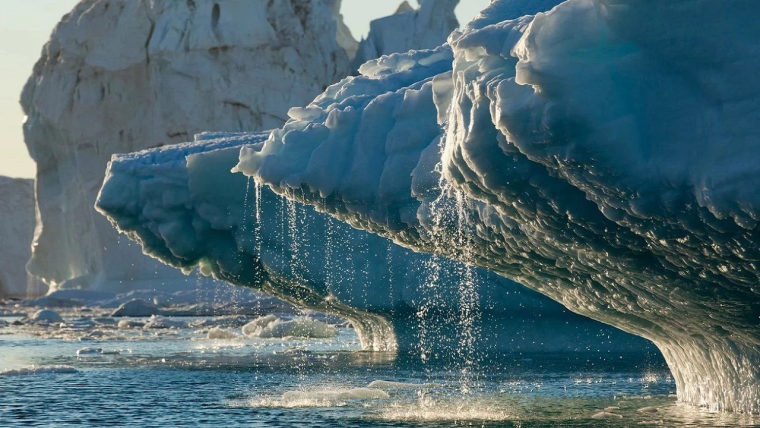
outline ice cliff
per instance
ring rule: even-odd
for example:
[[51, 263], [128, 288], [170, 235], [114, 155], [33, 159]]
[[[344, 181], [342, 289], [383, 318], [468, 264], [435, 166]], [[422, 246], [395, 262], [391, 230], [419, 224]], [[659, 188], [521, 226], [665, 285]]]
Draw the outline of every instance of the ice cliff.
[[681, 401], [713, 410], [760, 413], [760, 292], [758, 288], [760, 249], [760, 171], [757, 166], [760, 81], [754, 77], [760, 65], [758, 21], [760, 10], [753, 1], [681, 0], [568, 0], [548, 12], [520, 17], [519, 5], [536, 6], [537, 2], [496, 0], [461, 33], [451, 35], [448, 46], [384, 58], [361, 67], [364, 75], [334, 85], [307, 107], [291, 110], [291, 120], [262, 146], [243, 149], [239, 169], [280, 194], [313, 205], [359, 228], [377, 233], [416, 250], [455, 258], [513, 279], [562, 303], [573, 311], [652, 340], [662, 351], [673, 373]]
[[0, 299], [9, 298], [20, 298], [35, 297], [44, 291], [44, 287], [32, 278], [28, 278], [25, 267], [31, 253], [31, 245], [34, 233], [35, 216], [34, 199], [34, 180], [18, 179], [0, 176]]
[[24, 127], [26, 145], [37, 164], [38, 231], [29, 270], [54, 288], [89, 287], [131, 289], [144, 281], [168, 284], [185, 278], [142, 255], [139, 247], [120, 240], [111, 226], [92, 209], [110, 155], [185, 141], [203, 130], [252, 131], [281, 126], [291, 105], [304, 105], [326, 87], [350, 72], [349, 58], [340, 44], [350, 47], [350, 35], [338, 15], [340, 0], [287, 0], [270, 2], [241, 0], [212, 1], [206, 0], [172, 1], [82, 0], [57, 26], [22, 94], [22, 105], [27, 117]]
[[187, 272], [199, 267], [201, 272], [221, 280], [260, 290], [301, 307], [340, 315], [351, 320], [366, 349], [399, 351], [414, 358], [469, 361], [497, 352], [580, 352], [639, 351], [650, 346], [644, 341], [571, 313], [547, 298], [492, 273], [405, 249], [384, 238], [353, 228], [305, 205], [289, 201], [240, 174], [231, 174], [243, 146], [260, 147], [270, 134], [241, 134], [210, 133], [199, 135], [196, 142], [114, 157], [96, 206], [122, 231], [142, 245], [146, 253]]

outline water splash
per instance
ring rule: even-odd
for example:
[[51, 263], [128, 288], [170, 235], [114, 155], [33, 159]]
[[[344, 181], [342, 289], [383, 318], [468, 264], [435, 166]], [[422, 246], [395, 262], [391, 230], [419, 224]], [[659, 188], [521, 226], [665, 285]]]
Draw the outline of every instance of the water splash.
[[[438, 197], [422, 206], [427, 215], [427, 228], [430, 234], [424, 238], [438, 248], [437, 253], [450, 253], [451, 242], [457, 247], [456, 261], [436, 257], [432, 257], [427, 265], [428, 277], [427, 286], [436, 289], [444, 274], [453, 271], [458, 282], [458, 292], [457, 313], [452, 315], [448, 321], [458, 327], [458, 345], [454, 351], [457, 367], [460, 372], [460, 389], [463, 394], [469, 394], [477, 385], [479, 358], [477, 347], [477, 341], [481, 334], [482, 312], [480, 306], [480, 297], [474, 269], [470, 264], [474, 257], [472, 251], [475, 232], [470, 225], [473, 224], [465, 195], [449, 183], [444, 174], [440, 174], [438, 186], [440, 190]], [[430, 315], [430, 307], [423, 306], [417, 315], [423, 324]], [[442, 165], [440, 164], [435, 168], [440, 172]], [[441, 294], [433, 292], [433, 297]], [[444, 273], [445, 267], [449, 270]]]

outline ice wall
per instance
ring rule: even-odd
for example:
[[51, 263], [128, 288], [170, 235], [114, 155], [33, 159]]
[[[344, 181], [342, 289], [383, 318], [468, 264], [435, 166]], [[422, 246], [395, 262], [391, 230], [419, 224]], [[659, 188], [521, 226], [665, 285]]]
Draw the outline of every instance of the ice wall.
[[175, 1], [82, 0], [57, 26], [22, 94], [22, 105], [27, 117], [24, 127], [26, 145], [37, 164], [37, 201], [39, 213], [34, 251], [28, 271], [50, 284], [52, 290], [61, 287], [135, 288], [142, 282], [164, 283], [187, 281], [172, 270], [142, 255], [139, 246], [120, 241], [112, 227], [92, 209], [110, 155], [185, 141], [203, 130], [249, 131], [273, 128], [284, 123], [289, 106], [306, 104], [328, 85], [350, 73], [349, 57], [340, 45], [350, 45], [349, 35], [335, 32], [346, 27], [332, 15], [340, 9], [340, 0], [224, 1], [199, 0]]
[[712, 409], [752, 413], [760, 413], [760, 297], [758, 282], [760, 200], [757, 163], [760, 81], [753, 77], [760, 64], [758, 17], [760, 10], [752, 1], [568, 0], [547, 13], [512, 20], [540, 2], [497, 0], [460, 34], [451, 35], [450, 47], [391, 56], [363, 65], [362, 76], [335, 84], [306, 108], [291, 110], [291, 120], [262, 146], [243, 149], [238, 169], [290, 198], [309, 203], [359, 228], [380, 234], [415, 250], [448, 256], [498, 272], [556, 300], [576, 312], [650, 339], [662, 350], [675, 376], [680, 401]]
[[240, 174], [229, 173], [238, 161], [241, 146], [260, 147], [270, 134], [229, 134], [209, 133], [198, 136], [196, 142], [119, 156], [112, 160], [96, 206], [123, 232], [142, 245], [146, 253], [187, 272], [199, 266], [202, 273], [229, 282], [257, 289], [297, 305], [343, 316], [353, 321], [366, 349], [393, 350], [425, 359], [457, 359], [470, 362], [495, 352], [627, 352], [645, 350], [649, 345], [642, 340], [571, 313], [549, 299], [494, 274], [440, 258], [412, 252], [378, 236], [354, 228], [308, 206], [289, 201]]
[[405, 52], [409, 50], [432, 49], [444, 43], [448, 37], [459, 25], [454, 11], [460, 0], [419, 0], [419, 9], [415, 9], [405, 0], [398, 9], [395, 14], [374, 20], [370, 24], [370, 31], [366, 39], [360, 42], [354, 63], [354, 68], [358, 69], [366, 61], [375, 59], [388, 54]]
[[45, 291], [45, 287], [27, 276], [25, 267], [31, 253], [31, 245], [33, 237], [35, 220], [34, 199], [34, 181], [27, 179], [17, 179], [0, 176], [0, 299], [36, 297]]

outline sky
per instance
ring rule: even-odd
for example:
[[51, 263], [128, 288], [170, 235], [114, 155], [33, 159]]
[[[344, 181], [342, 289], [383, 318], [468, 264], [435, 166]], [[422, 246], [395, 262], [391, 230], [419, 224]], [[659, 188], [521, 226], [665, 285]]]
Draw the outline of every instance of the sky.
[[[35, 175], [35, 165], [29, 156], [23, 141], [22, 127], [23, 115], [19, 103], [20, 93], [55, 25], [65, 14], [71, 10], [78, 0], [27, 0], [17, 1], [3, 0], [3, 11], [0, 16], [0, 99], [0, 175], [31, 178]], [[343, 0], [342, 13], [355, 38], [359, 39], [368, 32], [370, 20], [389, 15], [395, 11], [402, 0]], [[488, 4], [491, 0], [461, 0], [457, 12], [460, 23], [466, 23]]]

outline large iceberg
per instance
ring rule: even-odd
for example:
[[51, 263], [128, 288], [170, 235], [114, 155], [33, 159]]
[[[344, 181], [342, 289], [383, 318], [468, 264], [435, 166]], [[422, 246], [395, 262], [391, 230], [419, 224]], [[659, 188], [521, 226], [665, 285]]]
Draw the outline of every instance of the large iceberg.
[[548, 296], [573, 311], [651, 340], [663, 353], [673, 373], [680, 401], [717, 410], [760, 413], [760, 300], [758, 281], [760, 200], [757, 167], [760, 82], [753, 76], [760, 62], [757, 20], [760, 9], [751, 1], [685, 0], [569, 0], [542, 14], [557, 2], [495, 0], [482, 14], [440, 48], [388, 56], [361, 66], [362, 75], [333, 85], [307, 107], [290, 110], [291, 121], [261, 142], [243, 147], [237, 169], [281, 195], [310, 205], [356, 227], [391, 239], [402, 246], [455, 259], [499, 273]]
[[35, 216], [34, 199], [34, 180], [12, 178], [0, 176], [0, 299], [36, 297], [45, 291], [45, 287], [37, 281], [27, 275], [25, 267], [31, 253], [31, 246], [34, 233]]
[[413, 249], [451, 257], [498, 272], [548, 296], [576, 312], [650, 339], [662, 350], [677, 381], [679, 400], [711, 409], [760, 413], [760, 292], [758, 286], [760, 198], [757, 166], [760, 81], [753, 76], [760, 65], [757, 4], [747, 1], [568, 0], [546, 13], [516, 18], [512, 11], [518, 1], [496, 0], [462, 32], [451, 35], [448, 45], [436, 50], [395, 55], [364, 65], [364, 75], [333, 86], [306, 108], [291, 111], [291, 120], [262, 146], [243, 149], [239, 169], [287, 197], [311, 204], [358, 227], [390, 238]]
[[24, 128], [26, 145], [37, 164], [37, 233], [29, 271], [49, 284], [52, 288], [94, 288], [122, 290], [186, 282], [182, 275], [142, 255], [139, 247], [121, 240], [110, 225], [92, 209], [110, 155], [185, 141], [203, 130], [256, 131], [283, 125], [289, 107], [306, 104], [328, 85], [351, 73], [349, 57], [343, 47], [351, 48], [350, 35], [339, 17], [340, 0], [300, 0], [286, 1], [212, 0], [174, 1], [82, 0], [56, 27], [23, 92], [21, 102], [27, 118]]
[[395, 351], [428, 361], [454, 358], [471, 362], [495, 352], [637, 352], [650, 347], [645, 341], [571, 313], [558, 304], [493, 273], [405, 249], [384, 238], [354, 228], [308, 206], [289, 201], [240, 174], [231, 174], [243, 146], [260, 148], [270, 134], [203, 133], [194, 142], [117, 156], [111, 161], [97, 205], [120, 230], [142, 245], [146, 253], [188, 273], [197, 268], [204, 274], [228, 282], [260, 290], [301, 307], [339, 315], [351, 320], [366, 350]]

